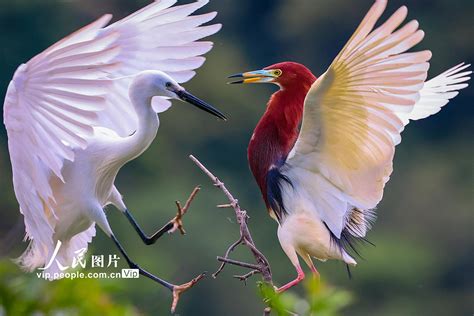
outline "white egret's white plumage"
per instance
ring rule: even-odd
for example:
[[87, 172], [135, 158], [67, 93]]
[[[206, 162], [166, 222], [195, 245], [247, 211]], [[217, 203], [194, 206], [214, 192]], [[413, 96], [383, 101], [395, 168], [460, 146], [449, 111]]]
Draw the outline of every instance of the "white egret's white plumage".
[[[205, 59], [199, 56], [212, 49], [212, 43], [197, 40], [215, 33], [222, 27], [218, 24], [199, 26], [215, 18], [216, 13], [188, 16], [208, 2], [203, 0], [184, 5], [172, 7], [174, 0], [162, 0], [154, 3], [106, 27], [112, 15], [106, 15], [58, 42], [18, 68], [8, 88], [4, 106], [4, 122], [7, 129], [15, 193], [25, 220], [26, 236], [32, 242], [18, 261], [25, 269], [32, 270], [47, 264], [59, 239], [63, 243], [57, 257], [62, 265], [70, 265], [75, 251], [86, 247], [95, 234], [95, 222], [109, 235], [113, 235], [102, 208], [111, 202], [123, 211], [125, 207], [120, 194], [113, 184], [118, 171], [125, 163], [141, 154], [150, 144], [157, 133], [159, 122], [156, 112], [166, 110], [171, 104], [169, 98], [179, 98], [177, 94], [184, 91], [179, 84], [191, 79], [195, 74], [193, 70], [201, 66]], [[48, 272], [55, 272], [57, 265], [53, 264]]]
[[382, 198], [384, 187], [391, 174], [395, 147], [401, 140], [401, 133], [410, 120], [421, 119], [436, 113], [467, 84], [471, 71], [467, 71], [468, 65], [461, 64], [426, 82], [431, 51], [406, 52], [423, 40], [424, 32], [418, 29], [418, 21], [403, 23], [407, 15], [407, 7], [402, 7], [376, 29], [376, 24], [386, 8], [387, 0], [376, 0], [355, 32], [324, 74], [317, 78], [303, 65], [289, 62], [275, 64], [261, 70], [234, 75], [243, 79], [232, 83], [274, 82], [280, 86], [280, 90], [272, 96], [250, 142], [248, 152], [250, 165], [271, 215], [279, 221], [278, 238], [283, 249], [297, 270], [298, 278], [279, 289], [283, 291], [298, 283], [304, 276], [298, 260], [299, 254], [316, 274], [311, 257], [322, 260], [337, 259], [353, 266], [356, 262], [349, 253], [353, 241], [364, 238], [375, 216], [373, 210]]

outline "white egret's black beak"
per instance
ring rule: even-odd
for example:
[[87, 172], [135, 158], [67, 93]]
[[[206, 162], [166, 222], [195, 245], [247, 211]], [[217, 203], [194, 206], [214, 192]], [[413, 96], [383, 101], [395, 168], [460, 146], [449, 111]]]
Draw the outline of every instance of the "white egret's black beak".
[[175, 93], [180, 99], [197, 107], [213, 115], [214, 115], [223, 120], [226, 121], [227, 119], [223, 113], [206, 102], [200, 99], [183, 89], [179, 89], [181, 90], [175, 91]]

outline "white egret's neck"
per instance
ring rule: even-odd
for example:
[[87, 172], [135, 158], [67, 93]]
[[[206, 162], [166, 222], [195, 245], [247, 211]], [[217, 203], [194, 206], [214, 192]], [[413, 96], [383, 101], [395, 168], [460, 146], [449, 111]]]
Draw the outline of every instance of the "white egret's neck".
[[151, 104], [152, 96], [142, 92], [139, 88], [132, 85], [129, 96], [138, 118], [137, 130], [131, 135], [126, 137], [124, 140], [121, 152], [122, 157], [120, 158], [127, 162], [137, 157], [145, 151], [149, 147], [156, 136], [159, 125], [158, 115], [153, 110]]

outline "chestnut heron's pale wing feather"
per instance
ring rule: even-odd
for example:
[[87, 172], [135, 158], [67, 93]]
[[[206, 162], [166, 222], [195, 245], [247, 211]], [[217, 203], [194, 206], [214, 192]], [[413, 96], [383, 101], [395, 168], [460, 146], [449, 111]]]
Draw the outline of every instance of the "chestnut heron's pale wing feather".
[[413, 21], [401, 26], [407, 15], [407, 7], [401, 7], [384, 23], [374, 31], [374, 26], [386, 8], [386, 0], [378, 0], [374, 4], [354, 34], [324, 74], [313, 84], [306, 98], [301, 132], [287, 163], [286, 173], [289, 177], [305, 184], [303, 188], [313, 200], [314, 210], [327, 225], [334, 235], [339, 238], [347, 220], [346, 215], [354, 207], [365, 209], [374, 208], [382, 198], [383, 189], [392, 171], [392, 162], [396, 146], [400, 141], [400, 134], [405, 126], [396, 113], [410, 113], [420, 98], [420, 93], [427, 75], [431, 53], [427, 51], [411, 53], [405, 53], [422, 40], [424, 33], [418, 29], [418, 23]]

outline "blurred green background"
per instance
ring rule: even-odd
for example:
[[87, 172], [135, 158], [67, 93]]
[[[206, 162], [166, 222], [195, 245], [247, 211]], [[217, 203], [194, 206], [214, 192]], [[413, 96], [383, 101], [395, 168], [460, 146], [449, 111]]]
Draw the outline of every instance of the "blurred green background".
[[[212, 272], [218, 265], [215, 260], [239, 234], [231, 210], [218, 210], [213, 206], [225, 201], [224, 197], [186, 156], [193, 153], [221, 178], [250, 214], [250, 226], [256, 243], [272, 263], [275, 283], [280, 286], [296, 276], [294, 269], [280, 248], [276, 235], [276, 224], [267, 215], [257, 187], [247, 167], [246, 154], [247, 143], [274, 87], [259, 85], [242, 87], [225, 85], [226, 75], [259, 68], [288, 59], [306, 64], [317, 76], [324, 71], [372, 4], [372, 0], [258, 0], [214, 0], [201, 11], [219, 11], [217, 21], [224, 24], [223, 30], [211, 39], [216, 45], [195, 78], [185, 85], [189, 90], [223, 110], [231, 118], [226, 124], [180, 103], [161, 115], [161, 126], [156, 140], [146, 153], [123, 168], [116, 182], [131, 210], [146, 231], [150, 233], [174, 216], [176, 199], [184, 201], [195, 185], [202, 184], [203, 188], [185, 218], [187, 236], [167, 235], [154, 246], [145, 246], [122, 215], [111, 208], [108, 212], [112, 227], [131, 256], [144, 267], [166, 279], [181, 284], [204, 270]], [[354, 279], [349, 280], [343, 264], [336, 262], [317, 263], [324, 282], [352, 296], [352, 303], [339, 313], [346, 315], [471, 315], [474, 311], [474, 242], [473, 189], [474, 89], [468, 88], [436, 116], [409, 125], [403, 133], [404, 142], [397, 148], [394, 171], [378, 210], [378, 221], [368, 237], [377, 247], [365, 246], [358, 266], [352, 270]], [[6, 134], [2, 126], [0, 133], [0, 304], [0, 314], [22, 315], [40, 311], [48, 315], [62, 313], [66, 315], [99, 314], [119, 315], [124, 314], [163, 315], [169, 313], [170, 293], [147, 279], [61, 281], [50, 283], [19, 271], [10, 261], [24, 250], [22, 221], [13, 192]], [[141, 0], [40, 0], [0, 0], [0, 90], [5, 91], [16, 67], [64, 36], [106, 13], [113, 13], [116, 20], [149, 3]], [[401, 5], [408, 5], [410, 19], [417, 18], [427, 35], [417, 49], [432, 49], [431, 77], [462, 61], [474, 61], [474, 0], [391, 0], [385, 17]], [[218, 279], [207, 278], [194, 289], [184, 295], [177, 311], [183, 315], [260, 315], [263, 307], [253, 278], [246, 286], [231, 277], [242, 270], [229, 266]], [[118, 253], [112, 243], [99, 230], [88, 254]], [[234, 253], [233, 258], [252, 260], [244, 248]], [[291, 290], [298, 295], [304, 295], [304, 286]]]

